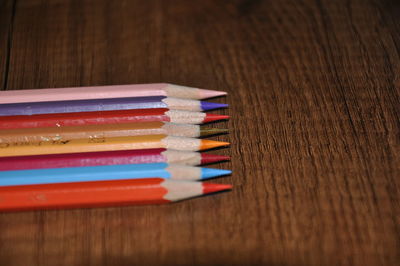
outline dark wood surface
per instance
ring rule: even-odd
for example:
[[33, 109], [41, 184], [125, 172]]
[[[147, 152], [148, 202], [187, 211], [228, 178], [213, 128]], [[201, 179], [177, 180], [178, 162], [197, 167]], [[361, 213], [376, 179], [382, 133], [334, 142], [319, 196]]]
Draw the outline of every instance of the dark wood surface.
[[6, 81], [7, 70], [9, 63], [8, 57], [9, 51], [11, 47], [12, 26], [13, 12], [13, 4], [12, 0], [5, 0], [0, 2], [0, 90], [4, 90], [7, 86]]
[[81, 210], [65, 210], [0, 214], [0, 265], [218, 265], [398, 265], [400, 258], [400, 208], [399, 204], [400, 146], [399, 112], [400, 108], [400, 22], [399, 2], [383, 0], [300, 1], [296, 0], [254, 1], [127, 1], [2, 0], [0, 6], [0, 67], [3, 90], [73, 86], [163, 82], [228, 91], [231, 135], [217, 138], [232, 141], [232, 148], [217, 152], [232, 155], [232, 162], [219, 165], [234, 170], [233, 176], [214, 181], [232, 183], [235, 187], [231, 192], [169, 205]]

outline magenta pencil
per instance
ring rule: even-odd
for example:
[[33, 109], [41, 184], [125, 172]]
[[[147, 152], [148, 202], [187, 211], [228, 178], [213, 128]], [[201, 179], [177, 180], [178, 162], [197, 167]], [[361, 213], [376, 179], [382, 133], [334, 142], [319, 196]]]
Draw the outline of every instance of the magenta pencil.
[[8, 157], [0, 157], [0, 171], [36, 169], [54, 168], [77, 167], [108, 165], [134, 164], [155, 163], [176, 163], [186, 165], [200, 165], [213, 163], [230, 160], [228, 156], [186, 151], [182, 151], [163, 149], [145, 149], [143, 150], [130, 150], [80, 153], [45, 155], [24, 156]]

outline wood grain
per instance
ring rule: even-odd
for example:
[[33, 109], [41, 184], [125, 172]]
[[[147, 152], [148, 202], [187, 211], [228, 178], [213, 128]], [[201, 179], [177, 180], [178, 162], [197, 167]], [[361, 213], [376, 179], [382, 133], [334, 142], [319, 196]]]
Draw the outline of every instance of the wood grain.
[[164, 82], [229, 91], [231, 135], [218, 137], [233, 142], [232, 148], [217, 152], [233, 155], [233, 162], [220, 165], [234, 170], [232, 177], [215, 181], [232, 183], [235, 187], [232, 192], [164, 206], [153, 206], [0, 214], [0, 260], [2, 265], [328, 265], [396, 265], [400, 260], [400, 200], [399, 196], [400, 158], [399, 90], [400, 86], [400, 40], [399, 5], [397, 1], [349, 0], [210, 1], [138, 1], [60, 1], [22, 0], [17, 2], [13, 26], [7, 89], [14, 89], [155, 82]]
[[0, 2], [0, 90], [4, 90], [7, 86], [7, 77], [9, 62], [9, 52], [11, 48], [12, 42], [11, 35], [12, 37], [12, 27], [13, 23], [12, 23], [15, 11], [14, 1], [10, 0], [5, 0]]

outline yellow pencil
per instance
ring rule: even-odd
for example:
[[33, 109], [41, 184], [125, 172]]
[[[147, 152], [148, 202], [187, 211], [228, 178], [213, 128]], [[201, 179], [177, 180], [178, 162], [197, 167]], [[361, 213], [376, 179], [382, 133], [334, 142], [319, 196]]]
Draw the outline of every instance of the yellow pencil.
[[229, 143], [202, 139], [169, 136], [165, 135], [145, 135], [143, 136], [117, 137], [108, 138], [104, 137], [100, 138], [81, 139], [69, 140], [61, 140], [30, 142], [0, 143], [0, 157], [14, 156], [37, 155], [52, 154], [73, 153], [118, 150], [133, 150], [148, 149], [163, 148], [188, 151], [194, 151], [205, 150], [229, 145]]

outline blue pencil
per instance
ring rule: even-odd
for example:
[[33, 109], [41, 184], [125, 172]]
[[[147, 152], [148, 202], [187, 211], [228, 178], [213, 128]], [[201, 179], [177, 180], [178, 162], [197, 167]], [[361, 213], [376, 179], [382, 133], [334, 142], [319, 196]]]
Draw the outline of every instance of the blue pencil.
[[46, 102], [19, 103], [9, 104], [0, 104], [0, 116], [27, 115], [47, 114], [56, 113], [64, 113], [87, 112], [102, 111], [121, 110], [142, 109], [165, 108], [180, 110], [193, 111], [205, 111], [214, 109], [227, 107], [229, 105], [225, 104], [217, 103], [185, 99], [173, 98], [162, 96], [157, 96], [153, 97], [120, 98], [85, 100], [62, 101]]
[[30, 185], [37, 184], [59, 183], [80, 182], [96, 181], [115, 180], [128, 179], [151, 178], [159, 178], [181, 180], [202, 180], [224, 175], [228, 175], [232, 171], [226, 170], [179, 165], [164, 163], [151, 163], [147, 164], [135, 164], [115, 165], [78, 167], [42, 169], [26, 170], [0, 171], [0, 186]]

